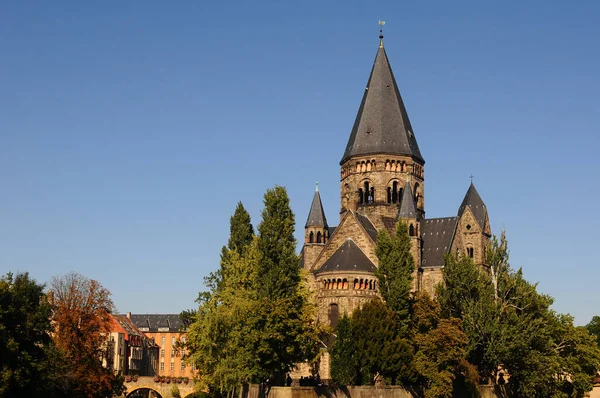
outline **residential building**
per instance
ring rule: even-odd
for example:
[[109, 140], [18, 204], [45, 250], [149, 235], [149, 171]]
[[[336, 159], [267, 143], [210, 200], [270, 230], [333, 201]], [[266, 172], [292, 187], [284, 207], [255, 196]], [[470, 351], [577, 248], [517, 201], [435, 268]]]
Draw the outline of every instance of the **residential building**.
[[147, 336], [153, 339], [159, 347], [158, 360], [158, 367], [157, 374], [162, 376], [181, 377], [186, 377], [193, 378], [194, 374], [194, 370], [192, 365], [185, 364], [184, 360], [185, 350], [179, 347], [178, 342], [185, 342], [186, 337], [185, 333], [180, 331], [181, 323], [179, 314], [127, 314], [136, 327]]

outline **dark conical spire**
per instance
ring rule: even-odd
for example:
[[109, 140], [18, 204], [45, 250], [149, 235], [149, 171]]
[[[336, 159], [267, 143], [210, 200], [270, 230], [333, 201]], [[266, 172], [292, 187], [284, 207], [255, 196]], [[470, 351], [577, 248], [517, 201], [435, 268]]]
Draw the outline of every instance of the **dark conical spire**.
[[411, 156], [424, 163], [405, 108], [386, 54], [381, 37], [380, 44], [364, 95], [348, 142], [341, 163], [354, 156], [380, 153]]
[[459, 208], [458, 213], [458, 218], [462, 217], [463, 214], [467, 207], [469, 207], [480, 227], [484, 228], [485, 221], [486, 221], [487, 209], [482, 199], [476, 189], [472, 181], [468, 190]]
[[417, 218], [417, 213], [415, 203], [411, 188], [409, 182], [406, 182], [405, 186], [401, 200], [401, 204], [400, 209], [398, 214], [398, 218]]
[[315, 192], [307, 221], [304, 227], [310, 227], [312, 226], [328, 228], [327, 223], [318, 189], [318, 184], [317, 184]]

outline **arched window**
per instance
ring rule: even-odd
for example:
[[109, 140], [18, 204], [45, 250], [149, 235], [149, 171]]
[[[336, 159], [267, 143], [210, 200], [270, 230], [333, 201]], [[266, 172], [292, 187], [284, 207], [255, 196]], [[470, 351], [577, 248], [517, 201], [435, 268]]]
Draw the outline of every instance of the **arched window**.
[[474, 248], [472, 247], [467, 247], [467, 255], [471, 258], [475, 257], [474, 256]]
[[364, 202], [364, 196], [363, 189], [361, 188], [359, 188], [358, 192], [359, 200], [359, 204], [363, 204]]
[[403, 196], [403, 188], [400, 188], [398, 191], [398, 203], [401, 203]]
[[355, 278], [354, 281], [353, 289], [358, 289], [359, 287], [359, 282], [357, 278]]
[[417, 205], [418, 206], [419, 191], [418, 193], [419, 184], [417, 183], [415, 183], [413, 192], [414, 194], [414, 198], [415, 202]]
[[388, 187], [387, 190], [387, 202], [388, 204], [392, 203], [392, 198], [391, 187]]
[[396, 181], [394, 181], [392, 185], [392, 203], [398, 203], [398, 182]]
[[410, 224], [409, 229], [409, 235], [411, 236], [415, 236], [415, 229], [413, 224]]
[[342, 281], [343, 280], [339, 279], [337, 281], [337, 287], [335, 288], [339, 289], [342, 289]]
[[322, 235], [320, 231], [318, 232], [317, 233], [317, 239], [316, 243], [322, 243]]
[[363, 203], [371, 203], [369, 199], [370, 196], [369, 183], [367, 180], [365, 183], [364, 181], [364, 194]]
[[329, 309], [329, 322], [331, 327], [333, 328], [337, 327], [339, 318], [339, 309], [337, 304], [333, 303], [331, 303]]
[[343, 281], [343, 283], [342, 288], [344, 289], [348, 289], [349, 287], [348, 280], [344, 278]]
[[374, 187], [371, 187], [369, 195], [369, 202], [367, 203], [374, 203], [375, 200]]
[[309, 243], [313, 243], [314, 241], [314, 233], [312, 230], [309, 235]]

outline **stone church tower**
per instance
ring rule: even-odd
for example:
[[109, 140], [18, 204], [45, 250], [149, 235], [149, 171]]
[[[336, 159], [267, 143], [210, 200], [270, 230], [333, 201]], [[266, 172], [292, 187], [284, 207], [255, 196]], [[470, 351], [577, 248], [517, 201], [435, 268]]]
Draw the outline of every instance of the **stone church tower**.
[[337, 228], [328, 225], [318, 189], [316, 190], [305, 226], [305, 240], [301, 255], [303, 267], [309, 272], [319, 307], [319, 320], [335, 327], [340, 317], [345, 313], [351, 314], [353, 310], [368, 300], [379, 295], [375, 272], [379, 263], [375, 253], [378, 232], [384, 228], [393, 233], [398, 219], [408, 223], [412, 244], [412, 251], [416, 266], [413, 290], [422, 290], [433, 294], [436, 284], [441, 281], [444, 264], [444, 255], [452, 251], [473, 258], [476, 264], [484, 266], [485, 248], [491, 235], [487, 208], [472, 183], [469, 188], [455, 216], [430, 219], [425, 218], [424, 171], [425, 161], [420, 150], [383, 44], [383, 35], [380, 41], [376, 56], [358, 112], [340, 163], [340, 219]]

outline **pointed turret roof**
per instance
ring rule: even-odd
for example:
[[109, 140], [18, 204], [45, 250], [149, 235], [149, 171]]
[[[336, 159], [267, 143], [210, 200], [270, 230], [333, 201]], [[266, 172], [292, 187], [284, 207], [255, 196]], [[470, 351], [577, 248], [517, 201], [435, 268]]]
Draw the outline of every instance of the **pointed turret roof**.
[[309, 227], [314, 226], [328, 228], [327, 221], [324, 213], [322, 204], [320, 196], [318, 189], [318, 183], [315, 192], [305, 227]]
[[462, 217], [463, 214], [467, 207], [469, 207], [480, 227], [484, 229], [487, 212], [487, 209], [482, 199], [476, 189], [473, 183], [471, 183], [462, 203], [459, 208], [458, 213], [458, 218]]
[[410, 184], [406, 182], [401, 200], [401, 204], [400, 209], [398, 214], [398, 218], [417, 218], [417, 213], [414, 198]]
[[380, 153], [411, 156], [424, 162], [421, 154], [401, 96], [398, 88], [387, 56], [381, 39], [380, 44], [361, 104], [348, 142], [341, 163], [353, 156]]

